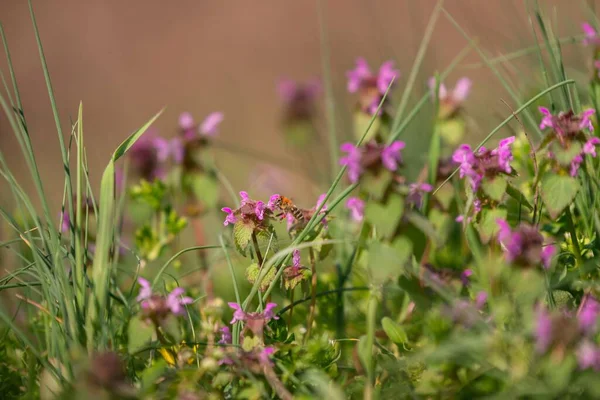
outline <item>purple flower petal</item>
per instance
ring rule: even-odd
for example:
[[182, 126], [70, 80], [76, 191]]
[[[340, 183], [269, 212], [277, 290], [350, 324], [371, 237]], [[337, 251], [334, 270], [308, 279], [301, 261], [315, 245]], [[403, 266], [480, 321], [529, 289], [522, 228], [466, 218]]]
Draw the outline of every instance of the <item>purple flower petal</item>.
[[180, 114], [179, 119], [179, 127], [183, 130], [188, 130], [193, 128], [195, 124], [194, 120], [192, 116], [189, 112], [184, 112]]
[[224, 118], [224, 114], [221, 112], [214, 112], [209, 114], [201, 124], [199, 130], [200, 134], [207, 136], [215, 136], [218, 132], [218, 128]]

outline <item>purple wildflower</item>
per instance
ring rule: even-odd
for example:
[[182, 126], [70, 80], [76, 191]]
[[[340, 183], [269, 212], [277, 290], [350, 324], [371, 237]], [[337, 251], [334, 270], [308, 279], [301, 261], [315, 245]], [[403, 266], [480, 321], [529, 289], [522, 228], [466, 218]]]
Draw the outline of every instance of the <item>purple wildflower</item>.
[[212, 137], [217, 135], [219, 131], [218, 129], [220, 125], [224, 118], [224, 114], [221, 112], [214, 112], [209, 114], [200, 125], [199, 130], [200, 134], [204, 136]]
[[582, 24], [582, 28], [586, 36], [583, 40], [583, 44], [586, 45], [599, 45], [600, 43], [600, 37], [594, 27], [593, 27], [588, 23], [587, 22]]
[[596, 149], [596, 145], [597, 147], [600, 143], [600, 138], [596, 137], [591, 137], [585, 144], [583, 148], [583, 153], [591, 155], [592, 157], [596, 157], [597, 156]]
[[182, 306], [193, 303], [193, 299], [189, 297], [185, 296], [185, 297], [182, 296], [185, 291], [182, 287], [176, 287], [167, 297], [167, 305], [171, 311], [175, 315], [183, 315], [185, 310], [186, 309]]
[[409, 185], [409, 190], [408, 194], [406, 198], [407, 203], [413, 204], [416, 207], [421, 207], [423, 198], [423, 194], [431, 192], [433, 188], [430, 184], [426, 183], [413, 183]]
[[387, 169], [391, 171], [395, 171], [398, 167], [398, 163], [402, 163], [401, 150], [405, 148], [405, 143], [401, 141], [396, 141], [385, 147], [384, 148], [381, 153], [381, 159], [383, 164]]
[[361, 199], [357, 197], [352, 197], [347, 200], [346, 204], [346, 208], [350, 209], [350, 214], [352, 219], [357, 222], [361, 222], [364, 218], [364, 214], [365, 202]]
[[237, 219], [235, 215], [234, 214], [234, 210], [228, 207], [225, 207], [220, 210], [227, 213], [227, 215], [224, 221], [224, 226], [226, 226], [230, 224], [235, 224], [237, 221]]
[[270, 362], [270, 357], [275, 353], [275, 349], [271, 346], [266, 346], [268, 347], [263, 348], [258, 355], [258, 358], [261, 363], [265, 364], [269, 364]]
[[464, 286], [468, 286], [470, 283], [470, 278], [473, 274], [473, 271], [470, 269], [465, 269], [461, 274], [460, 279], [462, 283]]
[[592, 368], [596, 371], [600, 371], [600, 348], [590, 341], [584, 339], [577, 349], [577, 356], [579, 368], [583, 370], [587, 369]]
[[587, 334], [593, 333], [597, 324], [598, 318], [600, 314], [600, 304], [595, 298], [590, 295], [586, 295], [583, 300], [578, 314], [577, 316], [579, 323], [580, 328]]
[[225, 326], [220, 329], [221, 334], [221, 338], [218, 342], [218, 344], [231, 344], [232, 342], [232, 336], [229, 327]]
[[187, 131], [193, 129], [195, 125], [195, 122], [193, 116], [188, 112], [184, 112], [180, 114], [178, 122], [179, 122], [179, 126], [182, 130]]
[[540, 308], [537, 312], [535, 328], [536, 350], [540, 353], [544, 353], [548, 348], [552, 342], [553, 338], [553, 325], [552, 320], [550, 316], [544, 308]]
[[483, 147], [474, 152], [468, 144], [461, 145], [454, 153], [452, 158], [454, 162], [460, 165], [459, 173], [461, 178], [467, 177], [471, 184], [473, 191], [477, 191], [484, 177], [493, 178], [500, 174], [510, 174], [512, 171], [510, 164], [513, 158], [511, 147], [515, 139], [514, 136], [502, 140], [497, 148], [490, 150]]
[[360, 92], [361, 98], [361, 109], [371, 114], [375, 114], [383, 96], [395, 78], [399, 77], [400, 72], [393, 68], [393, 61], [388, 61], [383, 63], [380, 68], [377, 75], [373, 75], [367, 63], [362, 57], [356, 60], [356, 67], [352, 70], [347, 72], [348, 84], [348, 91], [351, 93]]
[[279, 317], [273, 313], [273, 309], [278, 305], [275, 303], [267, 303], [263, 312], [262, 313], [252, 312], [247, 312], [243, 311], [241, 305], [233, 302], [229, 302], [228, 304], [230, 308], [235, 309], [234, 313], [233, 318], [229, 324], [233, 324], [239, 321], [243, 321], [247, 322], [251, 320], [262, 320], [266, 323], [273, 319], [277, 320]]
[[498, 219], [497, 223], [499, 227], [497, 238], [504, 248], [505, 256], [508, 262], [525, 266], [531, 266], [541, 264], [545, 269], [549, 268], [552, 257], [555, 251], [555, 247], [551, 245], [544, 246], [544, 238], [535, 227], [530, 226], [526, 224], [521, 224], [513, 231], [506, 220]]
[[288, 79], [281, 79], [278, 84], [278, 90], [280, 97], [284, 103], [285, 107], [285, 121], [288, 122], [310, 120], [315, 113], [315, 107], [316, 99], [321, 92], [321, 85], [319, 80], [313, 79], [305, 83], [298, 83]]
[[[472, 85], [472, 81], [468, 77], [464, 77], [459, 79], [451, 93], [449, 93], [444, 83], [440, 83], [439, 86], [438, 99], [439, 97], [440, 102], [452, 104], [455, 108], [465, 101], [470, 91]], [[436, 81], [434, 77], [433, 77], [428, 80], [428, 84], [433, 96], [433, 92], [435, 89]]]
[[61, 211], [61, 216], [60, 231], [63, 233], [68, 232], [70, 228], [71, 220], [69, 214], [65, 209], [62, 213]]
[[141, 287], [140, 291], [136, 299], [140, 304], [146, 319], [150, 320], [158, 324], [170, 314], [177, 316], [183, 315], [185, 310], [184, 306], [193, 302], [192, 298], [182, 296], [184, 292], [184, 288], [178, 287], [169, 293], [166, 298], [158, 294], [153, 293], [150, 282], [143, 278], [139, 277], [138, 282]]
[[593, 132], [593, 125], [590, 117], [595, 113], [595, 109], [588, 109], [583, 111], [580, 115], [576, 115], [573, 111], [564, 112], [554, 115], [545, 107], [539, 107], [538, 109], [543, 116], [539, 126], [540, 129], [551, 128], [559, 137], [562, 140], [573, 137], [583, 130], [586, 129]]
[[480, 310], [484, 308], [486, 301], [487, 303], [488, 296], [487, 292], [483, 291], [481, 291], [476, 295], [475, 304], [476, 308]]
[[129, 152], [132, 168], [141, 177], [149, 181], [156, 179], [163, 179], [165, 172], [161, 164], [168, 158], [169, 150], [168, 140], [155, 136], [154, 132], [149, 132], [136, 141], [132, 146]]
[[[138, 282], [141, 287], [141, 288], [138, 295], [136, 299], [139, 302], [141, 302], [148, 299], [152, 296], [152, 290], [151, 285], [149, 281], [141, 277], [138, 277]], [[143, 308], [143, 303], [142, 306]]]
[[340, 158], [340, 165], [344, 165], [347, 166], [348, 174], [351, 183], [356, 183], [359, 179], [362, 172], [361, 159], [361, 152], [359, 148], [350, 143], [345, 143], [340, 146], [340, 150], [347, 153], [347, 156]]

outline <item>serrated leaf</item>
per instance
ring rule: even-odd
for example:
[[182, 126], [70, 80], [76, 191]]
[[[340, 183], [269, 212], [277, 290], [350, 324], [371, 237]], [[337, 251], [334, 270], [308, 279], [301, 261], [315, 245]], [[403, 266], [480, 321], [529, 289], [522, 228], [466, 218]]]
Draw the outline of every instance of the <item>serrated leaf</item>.
[[403, 328], [389, 317], [384, 317], [381, 321], [382, 327], [389, 339], [393, 342], [399, 344], [403, 344], [408, 342], [408, 338], [406, 333]]
[[575, 305], [575, 300], [573, 296], [570, 292], [561, 290], [554, 290], [553, 292], [552, 290], [552, 295], [555, 301], [557, 307], [571, 307]]
[[497, 209], [482, 209], [481, 214], [479, 221], [476, 225], [477, 231], [479, 232], [481, 240], [483, 244], [487, 244], [491, 239], [497, 232], [499, 228], [497, 222], [498, 219], [506, 219], [507, 215], [506, 209], [495, 208]]
[[365, 212], [365, 219], [373, 225], [377, 229], [379, 236], [385, 238], [391, 236], [396, 229], [404, 210], [404, 201], [401, 196], [394, 194], [389, 197], [387, 204], [383, 205], [373, 202], [366, 203]]
[[237, 249], [241, 254], [245, 256], [248, 245], [252, 239], [252, 235], [254, 227], [252, 223], [245, 223], [242, 221], [238, 221], [234, 224], [233, 233], [234, 241]]
[[580, 186], [578, 180], [572, 177], [563, 175], [547, 174], [542, 180], [540, 188], [541, 190], [541, 196], [545, 206], [552, 218], [557, 218], [568, 205], [570, 205], [576, 196]]
[[265, 230], [261, 230], [257, 232], [257, 241], [263, 255], [267, 257], [266, 253], [268, 248], [271, 255], [279, 251], [279, 244], [277, 234], [274, 228], [270, 227], [269, 229]]
[[154, 332], [154, 328], [149, 324], [144, 321], [138, 316], [130, 320], [128, 328], [128, 349], [130, 354], [132, 354], [144, 347], [148, 343], [152, 340]]
[[[246, 270], [246, 277], [250, 284], [254, 284], [260, 275], [261, 271], [257, 263], [252, 263]], [[260, 284], [259, 289], [262, 293], [267, 289], [274, 279], [276, 274], [276, 268], [271, 268], [267, 274], [263, 278]]]
[[497, 201], [501, 201], [507, 188], [507, 181], [503, 178], [499, 176], [489, 179], [484, 179], [481, 184], [481, 187], [485, 194], [493, 200]]

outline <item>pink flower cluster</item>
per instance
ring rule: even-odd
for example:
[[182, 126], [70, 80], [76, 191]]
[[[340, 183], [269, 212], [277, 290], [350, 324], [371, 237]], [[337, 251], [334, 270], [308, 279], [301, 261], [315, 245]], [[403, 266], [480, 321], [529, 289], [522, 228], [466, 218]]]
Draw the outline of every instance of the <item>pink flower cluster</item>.
[[528, 266], [533, 266], [541, 264], [547, 270], [550, 266], [552, 256], [556, 253], [556, 249], [554, 245], [544, 245], [544, 239], [540, 232], [534, 227], [526, 224], [522, 224], [514, 230], [511, 229], [507, 221], [502, 219], [498, 219], [497, 223], [499, 227], [497, 238], [499, 242], [503, 246], [507, 262]]
[[459, 173], [461, 178], [468, 178], [473, 191], [477, 191], [484, 177], [492, 178], [500, 174], [509, 174], [513, 171], [509, 163], [513, 160], [512, 149], [512, 143], [516, 140], [514, 136], [501, 140], [497, 148], [490, 150], [482, 147], [475, 151], [469, 145], [465, 144], [461, 145], [454, 153], [452, 158], [454, 162], [460, 165]]
[[185, 291], [182, 287], [175, 288], [166, 298], [158, 294], [153, 293], [150, 282], [143, 278], [139, 277], [138, 282], [141, 288], [136, 299], [140, 304], [143, 311], [147, 319], [158, 322], [166, 318], [169, 314], [177, 316], [182, 316], [185, 312], [185, 306], [192, 303], [193, 299], [186, 296], [182, 296]]
[[361, 108], [372, 115], [376, 113], [379, 105], [388, 88], [392, 82], [400, 76], [400, 72], [393, 68], [393, 61], [384, 62], [381, 66], [377, 74], [373, 74], [366, 60], [362, 58], [358, 58], [354, 69], [347, 72], [347, 80], [348, 78], [347, 88], [350, 93], [354, 93], [359, 92], [363, 98], [361, 102]]
[[366, 169], [375, 168], [381, 165], [385, 168], [391, 171], [396, 171], [402, 162], [401, 150], [405, 148], [405, 143], [401, 141], [395, 141], [387, 146], [378, 144], [374, 142], [367, 143], [366, 146], [358, 147], [351, 143], [345, 143], [340, 146], [341, 151], [348, 154], [340, 159], [340, 164], [347, 167], [349, 180], [353, 183], [357, 183], [361, 175]]
[[252, 219], [263, 222], [265, 214], [265, 210], [270, 209], [272, 210], [271, 205], [267, 206], [264, 202], [250, 199], [248, 193], [244, 191], [240, 191], [239, 194], [241, 198], [240, 207], [234, 210], [229, 207], [225, 207], [221, 209], [223, 212], [227, 213], [224, 223], [225, 226], [236, 223], [239, 218], [247, 220], [248, 219]]
[[551, 348], [555, 346], [574, 346], [577, 350], [577, 357], [580, 369], [587, 369], [591, 368], [596, 371], [600, 371], [600, 348], [591, 340], [597, 331], [598, 316], [600, 315], [600, 304], [595, 298], [590, 295], [585, 295], [575, 319], [570, 312], [564, 312], [552, 315], [544, 308], [540, 307], [537, 312], [534, 335], [536, 342], [536, 348], [537, 352], [542, 354], [547, 352]]

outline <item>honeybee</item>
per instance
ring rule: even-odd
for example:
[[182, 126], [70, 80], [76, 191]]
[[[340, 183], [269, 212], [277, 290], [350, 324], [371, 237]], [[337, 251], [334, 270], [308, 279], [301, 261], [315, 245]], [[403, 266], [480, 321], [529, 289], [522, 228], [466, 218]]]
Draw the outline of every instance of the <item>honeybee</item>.
[[281, 217], [287, 214], [291, 214], [296, 220], [300, 221], [304, 220], [304, 215], [302, 211], [293, 203], [291, 199], [280, 195], [274, 203], [275, 207], [279, 208], [282, 212], [276, 216]]

